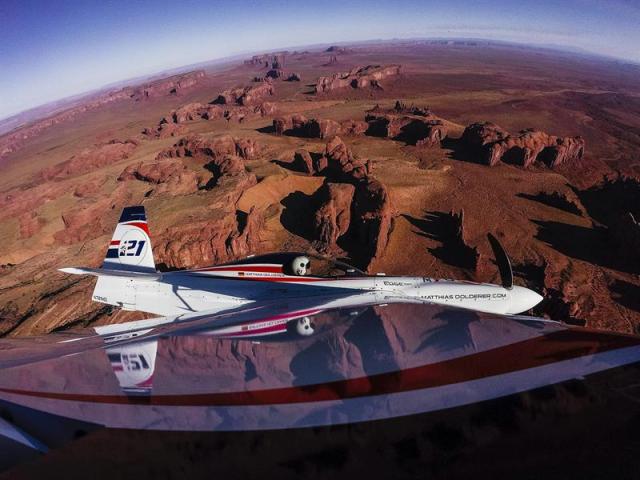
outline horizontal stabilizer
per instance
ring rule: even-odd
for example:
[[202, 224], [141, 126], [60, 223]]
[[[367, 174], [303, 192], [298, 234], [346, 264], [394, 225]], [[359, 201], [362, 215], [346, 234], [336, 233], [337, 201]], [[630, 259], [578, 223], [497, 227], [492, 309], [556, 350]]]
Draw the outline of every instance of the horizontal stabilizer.
[[90, 275], [98, 277], [111, 277], [126, 278], [140, 280], [145, 280], [154, 281], [162, 279], [162, 273], [141, 272], [120, 270], [111, 269], [75, 267], [68, 267], [59, 269], [60, 272], [77, 275]]

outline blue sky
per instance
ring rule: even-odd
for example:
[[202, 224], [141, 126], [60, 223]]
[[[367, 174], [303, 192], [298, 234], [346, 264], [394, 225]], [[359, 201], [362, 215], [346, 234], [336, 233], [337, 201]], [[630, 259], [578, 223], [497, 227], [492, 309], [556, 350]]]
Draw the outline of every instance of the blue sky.
[[54, 100], [90, 90], [117, 81], [181, 66], [247, 52], [321, 43], [334, 43], [380, 38], [384, 39], [408, 37], [468, 37], [496, 39], [529, 43], [563, 45], [640, 62], [640, 2], [625, 0], [516, 1], [490, 0], [460, 1], [428, 1], [326, 0], [322, 2], [280, 1], [189, 0], [185, 1], [0, 0], [0, 118]]

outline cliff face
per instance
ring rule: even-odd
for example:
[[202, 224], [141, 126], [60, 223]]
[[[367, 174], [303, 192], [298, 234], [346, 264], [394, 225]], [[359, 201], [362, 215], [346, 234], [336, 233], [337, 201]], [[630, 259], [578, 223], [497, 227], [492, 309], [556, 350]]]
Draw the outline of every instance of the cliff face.
[[264, 100], [264, 98], [274, 95], [275, 91], [273, 84], [271, 82], [265, 81], [258, 84], [245, 87], [238, 87], [226, 90], [219, 95], [214, 102], [216, 104], [227, 105], [231, 105], [235, 104], [245, 106], [254, 105]]
[[137, 87], [131, 87], [123, 89], [130, 98], [136, 100], [141, 100], [160, 96], [173, 95], [180, 95], [185, 91], [194, 87], [205, 78], [206, 74], [202, 69], [195, 71], [177, 75], [170, 77], [161, 79], [141, 85]]
[[368, 124], [368, 130], [372, 135], [385, 137], [399, 140], [411, 145], [432, 147], [440, 145], [447, 135], [447, 128], [441, 120], [430, 116], [428, 117], [416, 115], [398, 114], [379, 114], [371, 113], [366, 116], [365, 120]]
[[273, 123], [273, 129], [276, 134], [309, 138], [330, 139], [337, 135], [352, 136], [371, 135], [401, 141], [409, 145], [430, 147], [439, 146], [447, 136], [448, 130], [444, 122], [430, 112], [414, 109], [405, 111], [394, 109], [383, 111], [377, 107], [367, 113], [364, 120], [344, 120], [339, 122], [329, 119], [321, 119], [309, 118], [300, 114], [295, 114], [274, 118]]
[[229, 208], [239, 196], [242, 190], [235, 190], [222, 202], [216, 204], [219, 208], [215, 221], [210, 219], [194, 222], [187, 226], [178, 226], [169, 228], [159, 235], [154, 246], [154, 252], [157, 262], [171, 268], [194, 268], [222, 263], [231, 259], [243, 257], [257, 250], [260, 242], [260, 233], [263, 223], [263, 213], [253, 209], [248, 212], [236, 212], [234, 208]]
[[585, 145], [584, 139], [580, 137], [559, 137], [531, 129], [520, 131], [517, 135], [512, 135], [493, 123], [486, 122], [469, 125], [463, 133], [462, 140], [475, 156], [478, 162], [491, 166], [495, 165], [500, 162], [515, 164], [527, 168], [538, 162], [553, 168], [570, 161], [578, 161], [583, 158]]
[[356, 67], [348, 72], [338, 73], [328, 76], [323, 76], [319, 78], [314, 87], [315, 94], [327, 93], [332, 91], [349, 87], [358, 89], [369, 88], [382, 88], [381, 81], [393, 77], [400, 75], [401, 65], [389, 65], [385, 66], [375, 65], [369, 65], [361, 67]]
[[315, 213], [314, 224], [318, 241], [320, 245], [320, 249], [324, 251], [330, 251], [337, 246], [338, 239], [348, 232], [351, 222], [351, 206], [355, 190], [354, 186], [350, 184], [325, 183], [316, 193], [317, 199], [319, 206]]

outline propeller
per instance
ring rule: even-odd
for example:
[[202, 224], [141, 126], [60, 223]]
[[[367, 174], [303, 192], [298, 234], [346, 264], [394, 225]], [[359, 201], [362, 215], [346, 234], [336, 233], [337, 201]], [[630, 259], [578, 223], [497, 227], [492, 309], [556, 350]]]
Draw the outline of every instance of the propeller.
[[503, 288], [510, 289], [513, 287], [513, 273], [510, 260], [506, 252], [503, 247], [497, 239], [497, 238], [488, 232], [487, 237], [493, 251], [496, 263], [498, 267]]

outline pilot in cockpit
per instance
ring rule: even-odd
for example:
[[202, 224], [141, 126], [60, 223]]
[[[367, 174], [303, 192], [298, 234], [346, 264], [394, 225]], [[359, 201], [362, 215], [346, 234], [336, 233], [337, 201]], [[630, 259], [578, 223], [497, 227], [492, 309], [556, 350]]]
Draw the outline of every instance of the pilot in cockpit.
[[304, 276], [310, 273], [310, 259], [305, 256], [298, 256], [293, 260], [292, 265], [292, 271], [295, 275]]

